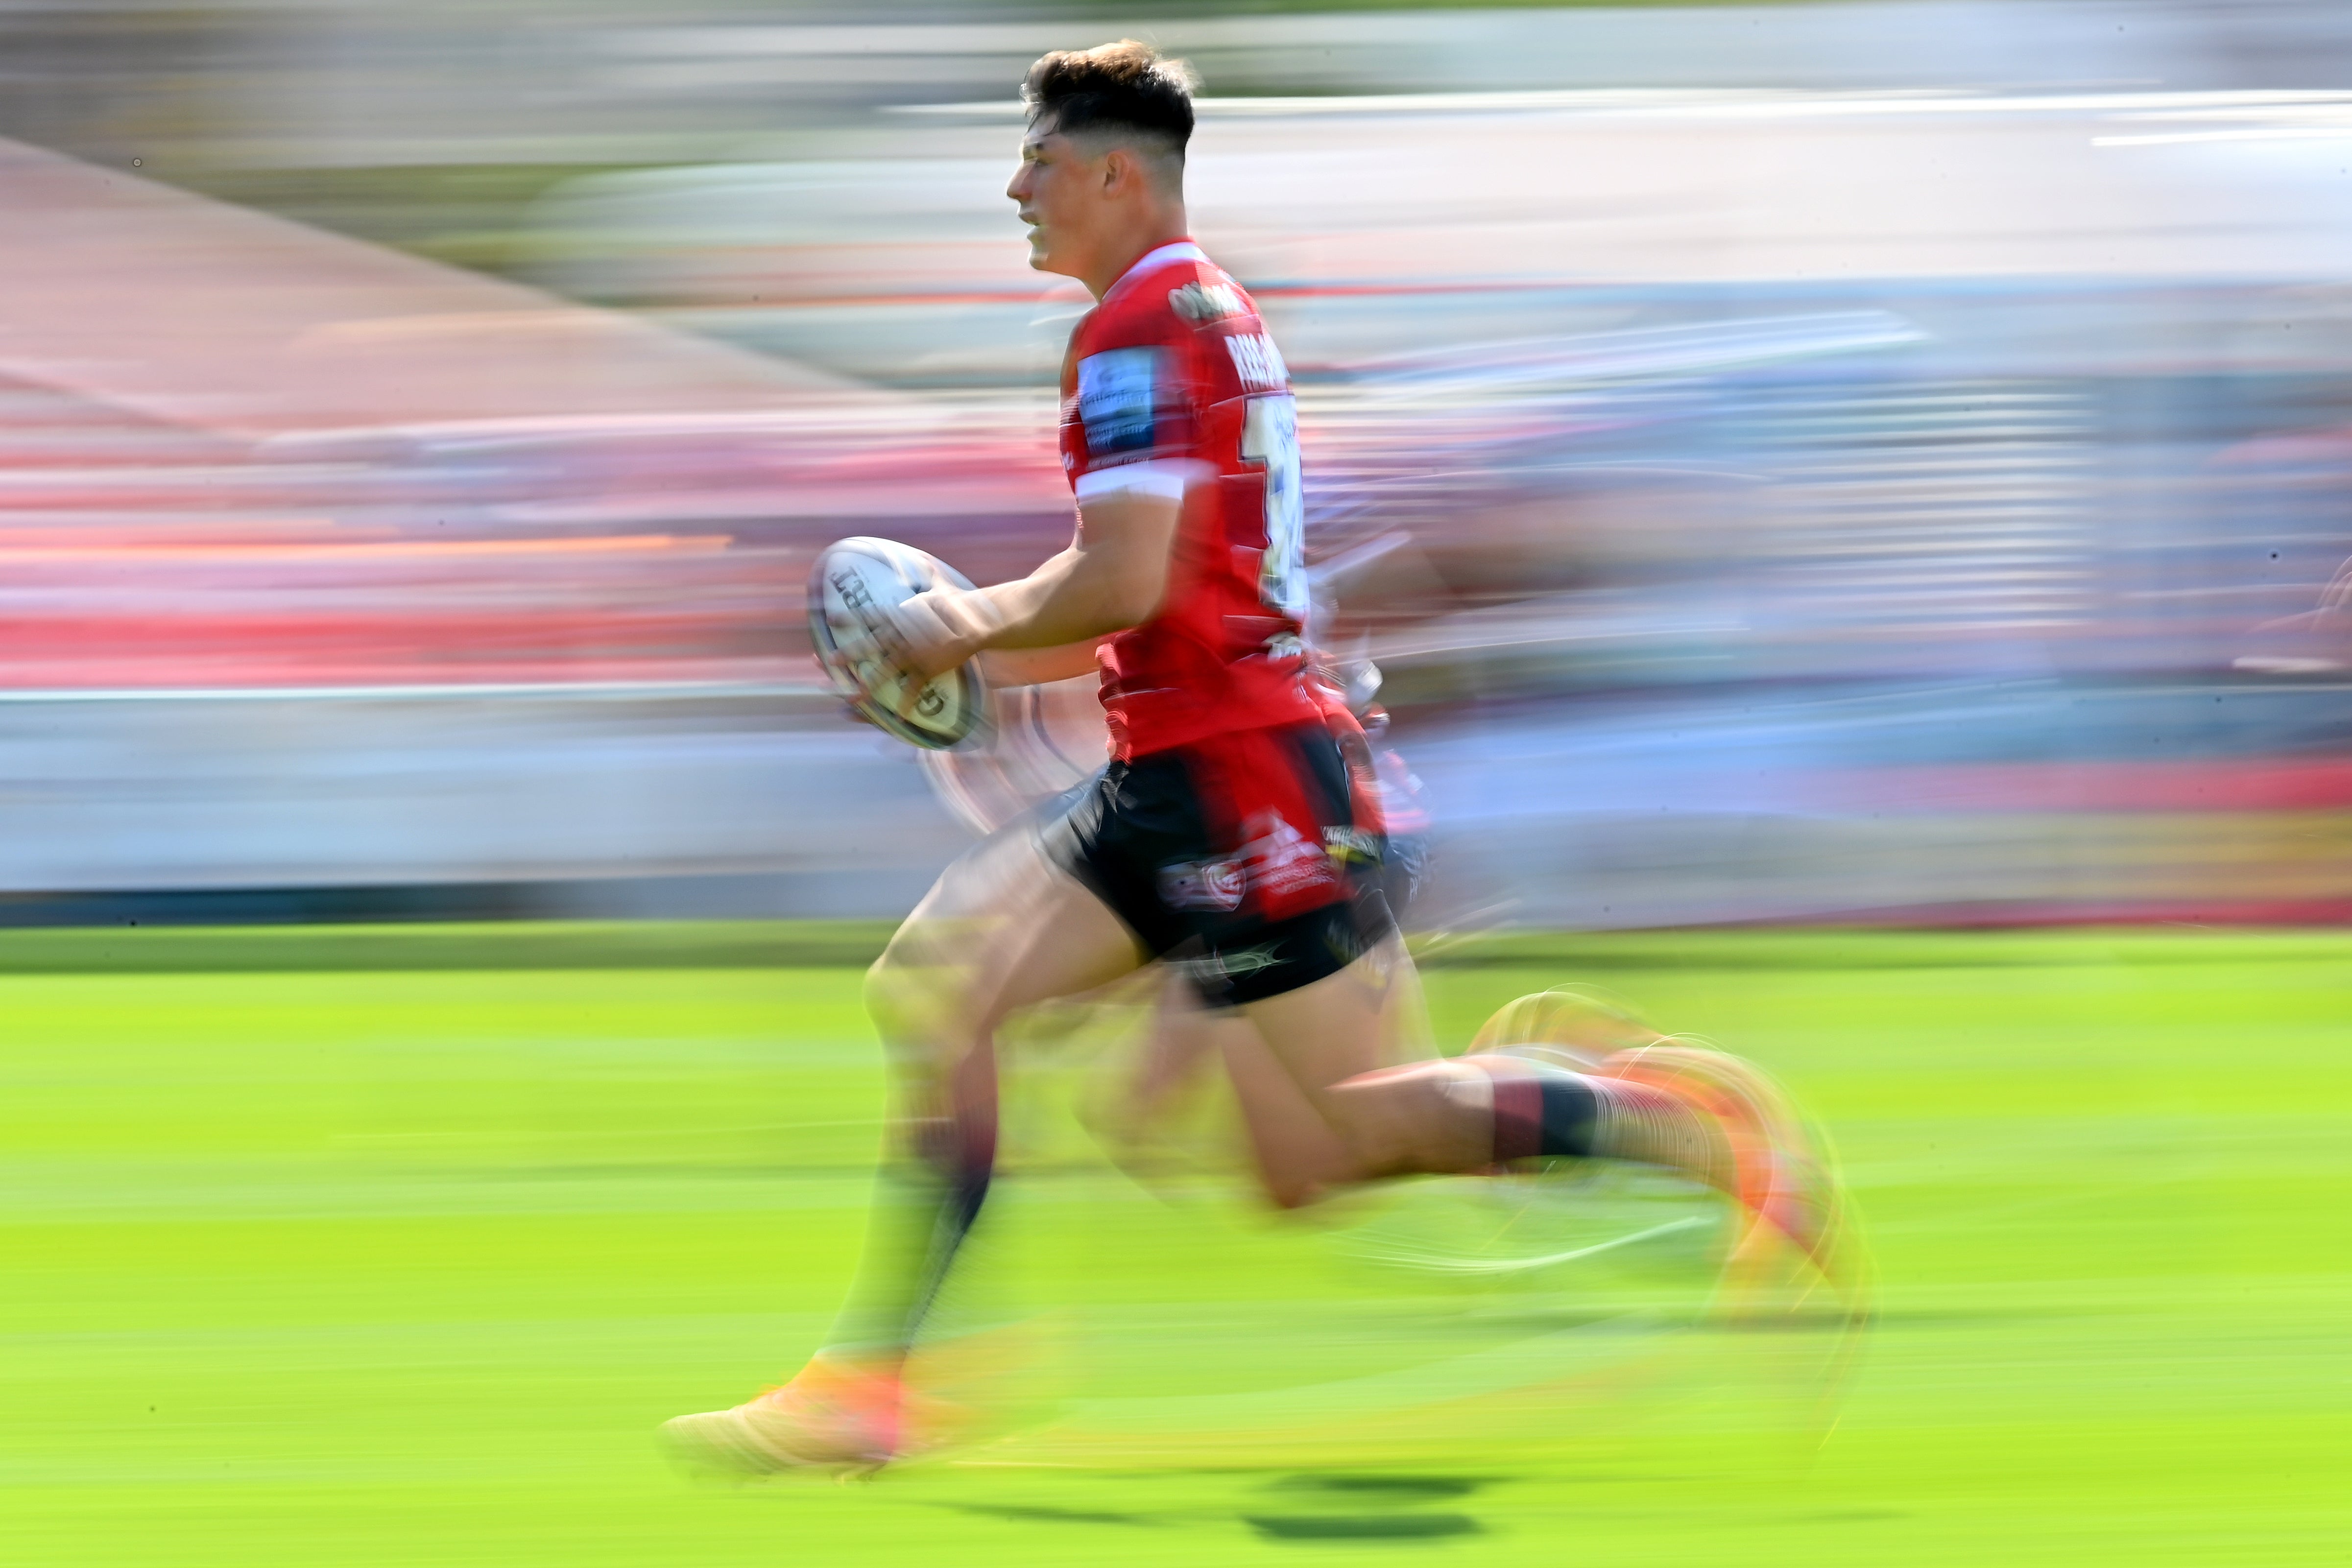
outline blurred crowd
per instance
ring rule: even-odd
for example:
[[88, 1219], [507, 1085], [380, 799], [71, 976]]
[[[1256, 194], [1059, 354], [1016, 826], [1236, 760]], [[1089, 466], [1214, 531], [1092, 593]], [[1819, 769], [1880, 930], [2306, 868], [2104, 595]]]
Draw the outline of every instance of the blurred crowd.
[[[2352, 93], [2324, 85], [2352, 56], [2352, 24], [2326, 5], [2139, 5], [2121, 36], [2103, 3], [1861, 4], [1814, 6], [1190, 16], [1154, 30], [1206, 78], [1189, 178], [1198, 235], [1255, 293], [1297, 377], [1325, 644], [1371, 666], [1436, 820], [1436, 920], [1624, 925], [1802, 917], [2305, 919], [2352, 915], [2352, 611], [2340, 571], [2352, 553]], [[891, 914], [963, 838], [906, 755], [842, 722], [806, 649], [802, 584], [813, 551], [846, 533], [905, 538], [988, 580], [1058, 548], [1070, 506], [1050, 444], [1054, 371], [1083, 294], [1027, 270], [1006, 199], [1023, 63], [1132, 26], [1087, 17], [558, 5], [11, 12], [0, 29], [25, 79], [0, 156], [11, 229], [0, 273], [0, 779], [31, 831], [0, 854], [0, 887], [37, 914], [48, 895], [152, 890], [494, 884], [538, 888], [536, 909]]]

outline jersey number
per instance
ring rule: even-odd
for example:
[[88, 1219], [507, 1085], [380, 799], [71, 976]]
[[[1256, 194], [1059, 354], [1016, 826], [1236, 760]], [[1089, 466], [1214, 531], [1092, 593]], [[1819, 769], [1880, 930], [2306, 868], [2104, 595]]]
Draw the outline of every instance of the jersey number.
[[1264, 466], [1266, 546], [1262, 561], [1260, 587], [1262, 601], [1304, 622], [1309, 607], [1309, 584], [1304, 563], [1304, 513], [1295, 400], [1287, 393], [1253, 396], [1247, 399], [1240, 451], [1243, 459]]

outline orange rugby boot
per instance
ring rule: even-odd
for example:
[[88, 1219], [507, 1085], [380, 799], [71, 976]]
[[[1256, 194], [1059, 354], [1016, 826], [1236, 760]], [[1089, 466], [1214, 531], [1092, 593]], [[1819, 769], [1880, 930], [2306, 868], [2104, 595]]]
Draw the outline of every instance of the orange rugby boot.
[[1671, 1040], [1619, 1052], [1602, 1061], [1599, 1072], [1665, 1090], [1706, 1114], [1721, 1132], [1729, 1155], [1726, 1193], [1736, 1203], [1743, 1222], [1724, 1267], [1728, 1306], [1738, 1315], [1753, 1315], [1753, 1302], [1790, 1249], [1811, 1279], [1786, 1303], [1791, 1311], [1806, 1307], [1814, 1290], [1825, 1285], [1850, 1322], [1858, 1323], [1869, 1315], [1870, 1267], [1858, 1225], [1826, 1141], [1808, 1122], [1788, 1093], [1760, 1068], [1723, 1051]]
[[677, 1416], [660, 1428], [665, 1444], [676, 1458], [694, 1469], [751, 1477], [793, 1469], [868, 1471], [906, 1454], [911, 1399], [896, 1371], [878, 1371], [841, 1357], [820, 1354], [788, 1383], [732, 1408]]

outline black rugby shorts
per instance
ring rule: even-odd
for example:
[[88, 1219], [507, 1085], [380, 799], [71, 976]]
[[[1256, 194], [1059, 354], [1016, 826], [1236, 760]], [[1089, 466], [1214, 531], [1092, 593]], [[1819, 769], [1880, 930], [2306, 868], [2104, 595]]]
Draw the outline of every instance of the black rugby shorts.
[[1118, 915], [1150, 956], [1183, 965], [1209, 1007], [1230, 1008], [1300, 988], [1343, 969], [1393, 927], [1379, 883], [1383, 839], [1360, 828], [1348, 770], [1328, 727], [1313, 722], [1234, 733], [1112, 764], [1080, 789], [1045, 831], [1048, 853]]

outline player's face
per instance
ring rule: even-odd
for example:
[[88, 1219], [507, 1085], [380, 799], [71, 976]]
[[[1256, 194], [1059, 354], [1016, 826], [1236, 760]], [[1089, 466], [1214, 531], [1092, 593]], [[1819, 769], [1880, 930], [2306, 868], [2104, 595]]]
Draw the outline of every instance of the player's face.
[[1022, 145], [1020, 164], [1005, 193], [1016, 204], [1021, 221], [1029, 225], [1030, 266], [1037, 270], [1071, 276], [1083, 276], [1095, 229], [1100, 223], [1105, 171], [1101, 155], [1090, 156], [1076, 142], [1056, 133], [1048, 122], [1032, 127]]

